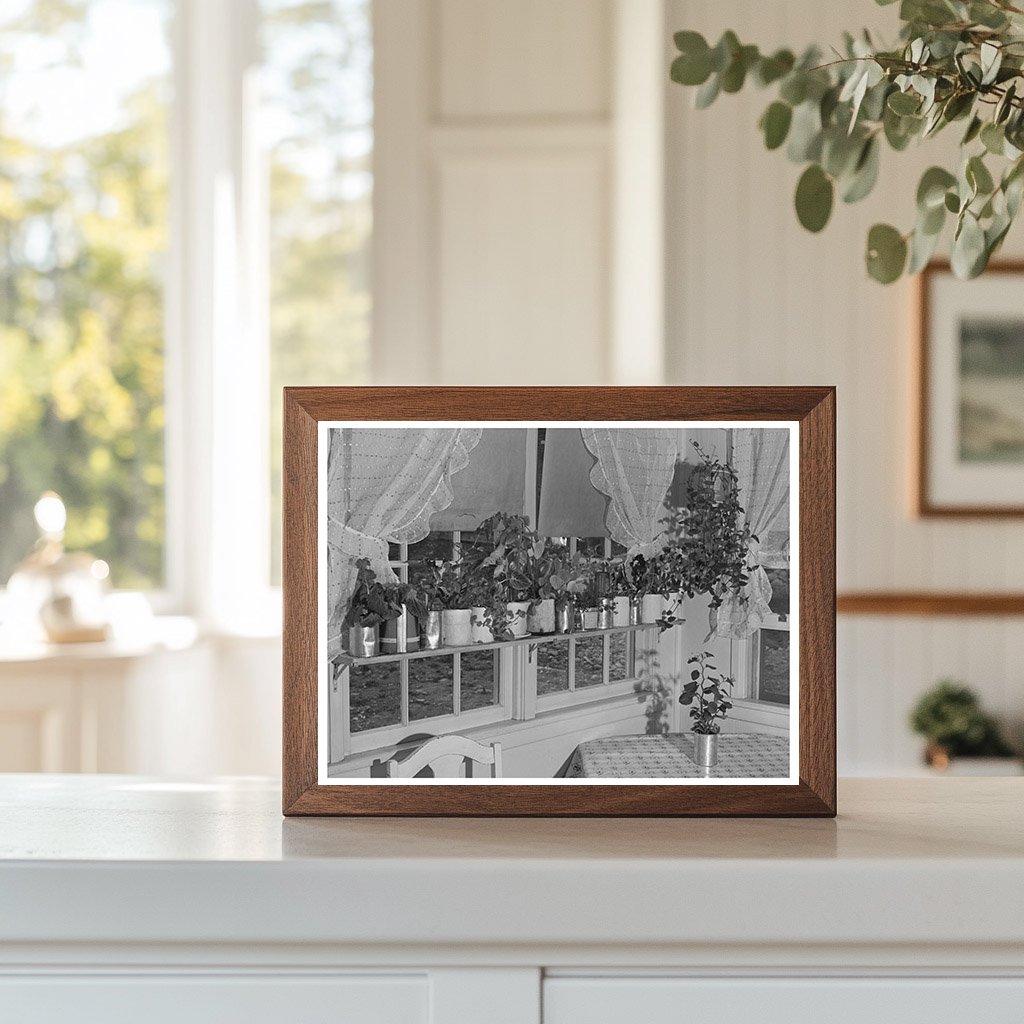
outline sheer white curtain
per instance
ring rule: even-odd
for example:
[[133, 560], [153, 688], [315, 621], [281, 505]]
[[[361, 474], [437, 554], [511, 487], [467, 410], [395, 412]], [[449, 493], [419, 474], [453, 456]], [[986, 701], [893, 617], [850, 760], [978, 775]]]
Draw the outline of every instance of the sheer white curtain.
[[648, 556], [661, 549], [662, 519], [665, 514], [664, 501], [673, 476], [678, 450], [678, 431], [668, 428], [617, 428], [580, 428], [584, 444], [597, 461], [589, 473], [593, 487], [610, 498], [606, 521], [609, 536], [627, 548], [627, 559], [637, 554]]
[[790, 529], [790, 434], [788, 429], [759, 428], [733, 430], [733, 465], [737, 472], [740, 491], [739, 500], [744, 509], [752, 537], [749, 550], [751, 563], [756, 565], [743, 592], [726, 600], [718, 611], [716, 631], [718, 636], [736, 639], [747, 638], [760, 628], [771, 612], [769, 606], [772, 590], [765, 568], [786, 568], [789, 563]]
[[327, 475], [327, 519], [329, 638], [339, 631], [353, 587], [358, 559], [367, 558], [379, 579], [398, 581], [388, 562], [388, 541], [411, 543], [423, 539], [429, 532], [431, 514], [452, 504], [451, 476], [469, 463], [469, 452], [480, 442], [481, 429], [415, 428], [340, 428], [331, 431]]

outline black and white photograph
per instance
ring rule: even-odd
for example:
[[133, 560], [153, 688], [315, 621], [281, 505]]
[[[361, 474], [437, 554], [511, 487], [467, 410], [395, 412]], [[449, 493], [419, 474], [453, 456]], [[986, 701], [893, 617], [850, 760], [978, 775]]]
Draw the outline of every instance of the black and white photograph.
[[796, 782], [798, 608], [796, 518], [791, 482], [798, 479], [794, 425], [785, 423], [565, 423], [411, 424], [320, 423], [320, 653], [320, 781], [349, 784], [361, 781], [780, 783]]

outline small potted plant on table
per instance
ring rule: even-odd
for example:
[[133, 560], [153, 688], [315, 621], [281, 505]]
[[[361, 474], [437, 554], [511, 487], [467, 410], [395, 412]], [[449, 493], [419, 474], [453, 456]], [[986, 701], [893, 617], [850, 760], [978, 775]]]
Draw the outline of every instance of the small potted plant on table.
[[445, 606], [444, 577], [442, 563], [435, 563], [430, 569], [429, 576], [413, 588], [408, 600], [408, 604], [417, 621], [419, 641], [421, 649], [436, 650], [442, 645], [442, 618]]
[[401, 593], [398, 588], [387, 586], [377, 579], [368, 559], [362, 558], [356, 561], [357, 571], [356, 582], [344, 623], [351, 628], [350, 639], [350, 651], [354, 657], [373, 657], [378, 654], [381, 624], [398, 619], [402, 613]]
[[540, 551], [536, 553], [531, 563], [531, 574], [532, 582], [530, 611], [528, 615], [527, 626], [528, 631], [534, 634], [548, 634], [556, 632], [556, 600], [564, 591], [567, 575], [561, 553], [545, 541]]
[[719, 720], [724, 719], [733, 705], [729, 699], [734, 679], [720, 675], [710, 652], [705, 651], [698, 655], [691, 656], [687, 661], [691, 666], [690, 680], [684, 687], [679, 697], [680, 705], [691, 706], [690, 716], [693, 721], [691, 728], [694, 735], [694, 760], [700, 767], [713, 767], [718, 762], [718, 740], [720, 732]]
[[630, 609], [631, 601], [624, 563], [620, 561], [613, 561], [609, 564], [609, 588], [605, 598], [610, 602], [612, 611], [612, 620], [611, 625], [615, 627], [624, 627], [630, 625]]
[[528, 630], [528, 616], [534, 584], [533, 566], [534, 552], [538, 539], [524, 516], [505, 513], [495, 513], [481, 525], [481, 532], [490, 539], [494, 549], [474, 568], [474, 575], [483, 580], [490, 572], [497, 587], [489, 605], [499, 618], [507, 614], [507, 628], [513, 637], [527, 636]]
[[471, 642], [471, 612], [467, 593], [469, 581], [463, 565], [458, 562], [443, 562], [438, 568], [436, 579], [437, 595], [442, 607], [441, 615], [442, 627], [442, 643], [446, 646], [468, 646]]

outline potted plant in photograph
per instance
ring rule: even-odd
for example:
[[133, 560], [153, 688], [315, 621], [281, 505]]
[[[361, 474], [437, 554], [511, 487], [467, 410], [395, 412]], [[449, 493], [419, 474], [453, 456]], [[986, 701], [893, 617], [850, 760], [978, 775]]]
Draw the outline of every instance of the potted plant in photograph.
[[527, 625], [528, 631], [534, 634], [549, 634], [555, 632], [556, 620], [555, 608], [557, 599], [564, 591], [567, 575], [561, 549], [555, 547], [548, 541], [544, 541], [531, 563], [532, 588], [531, 593], [531, 602]]
[[367, 558], [362, 558], [356, 561], [357, 573], [356, 582], [344, 622], [351, 628], [350, 651], [354, 657], [373, 657], [378, 654], [381, 624], [398, 619], [402, 612], [402, 606], [398, 589], [379, 582]]
[[752, 538], [739, 497], [738, 477], [732, 467], [709, 455], [694, 441], [692, 445], [700, 459], [688, 478], [685, 506], [673, 509], [666, 521], [666, 548], [672, 568], [668, 571], [677, 574], [678, 586], [686, 596], [708, 595], [711, 608], [719, 608], [728, 593], [739, 593], [749, 580], [749, 545]]
[[442, 644], [442, 619], [445, 603], [443, 584], [443, 569], [441, 563], [431, 566], [429, 576], [413, 588], [407, 603], [417, 622], [419, 642], [421, 649], [437, 650]]
[[612, 561], [608, 563], [609, 569], [609, 586], [606, 598], [610, 603], [612, 610], [612, 620], [611, 625], [615, 627], [622, 627], [630, 625], [630, 611], [631, 599], [626, 575], [625, 564], [621, 561]]
[[583, 630], [594, 630], [600, 628], [602, 591], [592, 566], [587, 566], [570, 585], [575, 609], [575, 624]]
[[721, 676], [715, 666], [711, 652], [705, 651], [698, 655], [691, 656], [687, 663], [691, 665], [690, 680], [684, 687], [679, 697], [680, 705], [691, 706], [690, 716], [693, 721], [691, 727], [694, 737], [694, 760], [700, 767], [713, 767], [718, 762], [718, 739], [720, 731], [719, 721], [725, 717], [733, 705], [729, 699], [734, 681], [730, 678]]
[[515, 618], [504, 598], [504, 588], [492, 575], [488, 567], [473, 574], [468, 587], [467, 596], [470, 606], [471, 643], [488, 643], [498, 640], [513, 639], [512, 624]]
[[623, 562], [623, 580], [630, 599], [629, 625], [639, 625], [643, 622], [642, 607], [643, 598], [647, 593], [648, 572], [647, 559], [640, 555], [636, 555]]
[[926, 738], [925, 761], [932, 768], [942, 771], [949, 770], [954, 761], [962, 759], [1001, 759], [999, 774], [1008, 774], [1005, 759], [1014, 757], [1014, 753], [1003, 737], [996, 721], [981, 709], [978, 697], [971, 689], [953, 681], [943, 680], [923, 695], [911, 714], [910, 722], [914, 732]]
[[467, 591], [469, 582], [463, 565], [458, 562], [443, 562], [439, 569], [436, 581], [437, 593], [442, 606], [442, 641], [445, 646], [465, 646], [471, 644], [471, 614]]
[[489, 572], [497, 585], [494, 601], [502, 605], [501, 614], [507, 616], [507, 626], [513, 637], [526, 636], [528, 631], [528, 616], [534, 579], [532, 566], [535, 546], [538, 539], [524, 516], [505, 513], [495, 513], [481, 525], [480, 531], [491, 540], [494, 549], [482, 559], [475, 570], [483, 578]]

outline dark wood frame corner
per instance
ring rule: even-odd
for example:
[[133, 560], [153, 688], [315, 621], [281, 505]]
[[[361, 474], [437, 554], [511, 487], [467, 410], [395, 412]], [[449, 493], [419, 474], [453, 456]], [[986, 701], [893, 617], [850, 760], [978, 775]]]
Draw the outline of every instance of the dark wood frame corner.
[[[285, 388], [284, 403], [284, 482], [283, 811], [286, 815], [413, 816], [834, 816], [836, 812], [835, 629], [835, 389], [830, 387], [727, 388], [673, 387], [631, 388], [324, 388]], [[392, 421], [413, 420], [623, 420], [798, 420], [801, 474], [799, 482], [800, 603], [799, 785], [787, 786], [556, 785], [428, 786], [318, 785], [317, 761], [317, 465], [318, 421], [347, 419]]]
[[[916, 435], [912, 440], [911, 450], [914, 454], [912, 510], [919, 518], [1008, 518], [1024, 516], [1024, 506], [940, 505], [933, 502], [929, 495], [928, 463], [927, 452], [930, 413], [928, 389], [928, 378], [930, 366], [929, 338], [932, 324], [931, 284], [936, 274], [951, 272], [950, 262], [937, 259], [928, 264], [917, 277], [917, 336], [913, 351], [915, 357], [912, 371], [916, 390], [916, 413], [914, 425]], [[990, 263], [985, 272], [986, 276], [1002, 274], [1024, 274], [1024, 261], [1003, 260]]]

